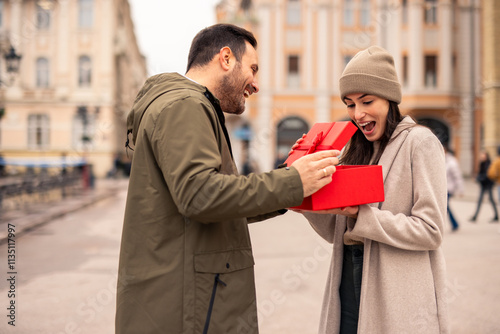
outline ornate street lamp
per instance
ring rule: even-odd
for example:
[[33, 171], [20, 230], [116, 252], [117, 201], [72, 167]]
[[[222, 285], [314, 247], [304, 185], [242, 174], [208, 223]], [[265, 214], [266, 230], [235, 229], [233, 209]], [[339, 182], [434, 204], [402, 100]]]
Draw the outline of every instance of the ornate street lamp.
[[13, 46], [11, 46], [9, 52], [4, 55], [5, 61], [6, 59], [6, 67], [7, 73], [13, 74], [17, 74], [19, 71], [20, 59], [21, 61], [22, 56], [18, 55], [15, 50]]
[[[12, 44], [8, 52], [4, 54], [4, 58], [6, 62], [6, 71], [9, 76], [8, 84], [12, 84], [14, 77], [13, 75], [17, 74], [19, 71], [20, 61], [22, 56], [17, 54]], [[5, 107], [2, 102], [0, 105], [0, 123], [5, 113]], [[0, 86], [3, 82], [5, 84], [7, 83], [0, 79]], [[0, 144], [1, 142], [1, 132], [0, 133]], [[1, 131], [1, 127], [0, 130]]]
[[14, 78], [12, 75], [17, 74], [19, 71], [20, 61], [22, 57], [22, 56], [17, 54], [13, 46], [11, 46], [9, 50], [4, 56], [4, 58], [6, 62], [6, 73], [10, 75], [9, 80], [11, 84]]

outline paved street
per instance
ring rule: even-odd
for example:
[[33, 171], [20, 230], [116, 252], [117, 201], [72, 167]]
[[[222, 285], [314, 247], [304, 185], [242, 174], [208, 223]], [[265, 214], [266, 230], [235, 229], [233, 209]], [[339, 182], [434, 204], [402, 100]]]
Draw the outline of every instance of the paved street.
[[[113, 333], [117, 262], [126, 189], [123, 182], [113, 196], [85, 208], [53, 220], [16, 238], [15, 275], [11, 275], [7, 265], [7, 243], [0, 245], [0, 308], [3, 313], [0, 324], [0, 333], [45, 334], [79, 333], [100, 334]], [[251, 234], [254, 248], [261, 334], [299, 334], [316, 333], [325, 282], [330, 261], [330, 249], [328, 244], [318, 237], [301, 215], [290, 212], [283, 216], [266, 222], [251, 225]], [[484, 203], [478, 222], [473, 224], [467, 221], [475, 209], [476, 185], [469, 182], [466, 196], [452, 200], [452, 207], [462, 226], [456, 233], [447, 228], [444, 245], [448, 267], [448, 294], [453, 334], [483, 334], [500, 332], [500, 321], [498, 314], [500, 307], [500, 224], [488, 224], [493, 212], [488, 202]], [[15, 328], [9, 325], [9, 302], [15, 301]], [[15, 297], [9, 299], [10, 276], [15, 276]], [[8, 229], [2, 222], [0, 229]]]
[[0, 245], [2, 282], [0, 293], [0, 301], [4, 315], [0, 324], [0, 333], [45, 334], [80, 333], [87, 334], [114, 333], [114, 316], [118, 255], [125, 196], [125, 190], [123, 186], [116, 196], [103, 200], [85, 209], [71, 213], [31, 231], [16, 239], [17, 280], [16, 285], [16, 328], [7, 324], [8, 289], [5, 285], [7, 273], [6, 264], [6, 244]]

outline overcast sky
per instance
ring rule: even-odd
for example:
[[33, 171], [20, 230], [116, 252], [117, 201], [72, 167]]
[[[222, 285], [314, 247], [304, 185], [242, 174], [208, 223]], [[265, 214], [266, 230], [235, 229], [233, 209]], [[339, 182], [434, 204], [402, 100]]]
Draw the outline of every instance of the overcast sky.
[[147, 59], [149, 75], [165, 72], [177, 72], [184, 74], [186, 69], [188, 52], [192, 40], [198, 31], [215, 23], [215, 5], [221, 0], [129, 0], [132, 12], [132, 18], [134, 22], [135, 31], [140, 49]]

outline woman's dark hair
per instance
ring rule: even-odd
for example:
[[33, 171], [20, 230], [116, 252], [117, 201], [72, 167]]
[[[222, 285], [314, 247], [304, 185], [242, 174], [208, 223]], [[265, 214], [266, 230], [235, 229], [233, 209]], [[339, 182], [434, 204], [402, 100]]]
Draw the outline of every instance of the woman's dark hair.
[[[374, 152], [374, 147], [373, 143], [367, 140], [362, 131], [357, 131], [346, 146], [346, 148], [340, 160], [341, 164], [346, 165], [366, 165], [370, 164], [370, 160], [372, 160], [372, 164], [377, 164], [383, 152], [390, 141], [392, 135], [398, 124], [402, 121], [403, 117], [401, 114], [397, 103], [389, 100], [389, 108], [386, 123], [385, 131], [381, 138], [379, 139], [380, 145], [374, 160], [371, 159]], [[354, 121], [350, 121], [356, 125]]]
[[205, 65], [210, 62], [217, 53], [224, 47], [229, 47], [234, 54], [237, 61], [241, 62], [242, 57], [246, 50], [246, 42], [250, 43], [254, 49], [257, 49], [257, 41], [252, 33], [243, 28], [230, 24], [215, 24], [200, 31], [194, 38], [192, 42], [188, 57], [187, 72], [194, 67]]

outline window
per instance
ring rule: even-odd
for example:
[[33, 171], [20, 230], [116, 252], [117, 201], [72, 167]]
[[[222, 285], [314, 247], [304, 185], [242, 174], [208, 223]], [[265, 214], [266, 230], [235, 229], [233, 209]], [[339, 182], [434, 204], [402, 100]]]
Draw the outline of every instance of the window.
[[79, 57], [78, 68], [78, 85], [81, 87], [88, 87], [91, 85], [92, 73], [91, 59], [87, 56], [81, 56]]
[[402, 78], [403, 86], [407, 86], [408, 82], [408, 56], [404, 55], [406, 56], [403, 56], [403, 60], [402, 69], [403, 73], [402, 74]]
[[365, 27], [369, 26], [370, 24], [370, 9], [371, 11], [370, 4], [370, 0], [362, 0], [361, 5], [360, 20], [360, 24]]
[[425, 0], [425, 10], [424, 15], [426, 24], [437, 24], [437, 0]]
[[95, 114], [89, 112], [87, 106], [81, 106], [77, 108], [76, 116], [74, 116], [73, 121], [72, 142], [73, 148], [78, 149], [93, 147], [94, 142], [95, 126]]
[[48, 115], [44, 114], [32, 114], [28, 116], [28, 145], [29, 149], [47, 149], [49, 146], [49, 136], [50, 132], [49, 123], [49, 119]]
[[287, 5], [287, 24], [290, 25], [300, 25], [301, 23], [301, 10], [300, 5], [301, 5], [299, 0], [288, 0]]
[[288, 58], [288, 87], [293, 88], [298, 88], [300, 85], [300, 79], [299, 60], [299, 56], [297, 55], [289, 55]]
[[408, 23], [408, 0], [403, 0], [402, 3], [402, 23], [405, 25], [409, 24]]
[[48, 88], [49, 86], [49, 62], [47, 58], [46, 58], [41, 57], [36, 60], [36, 87], [41, 88]]
[[0, 1], [0, 27], [4, 26], [3, 25], [3, 21], [4, 7], [4, 1]]
[[457, 25], [458, 18], [458, 14], [457, 11], [459, 8], [458, 3], [457, 5], [457, 0], [452, 0], [452, 23], [454, 27]]
[[345, 56], [344, 57], [344, 69], [345, 67], [353, 57], [352, 55], [347, 55]]
[[47, 30], [50, 28], [51, 16], [51, 12], [49, 8], [45, 7], [43, 7], [39, 4], [37, 4], [36, 7], [36, 23], [37, 29], [42, 30]]
[[425, 56], [425, 86], [428, 87], [436, 87], [437, 85], [437, 56], [433, 55], [429, 55]]
[[344, 6], [343, 13], [344, 11], [343, 18], [343, 22], [344, 26], [353, 26], [354, 24], [354, 0], [344, 0]]
[[[458, 69], [457, 62], [457, 57], [454, 53], [451, 58], [452, 66], [452, 82], [456, 85], [457, 85], [457, 80], [454, 79], [459, 77], [457, 73]], [[456, 86], [454, 87], [456, 88]]]
[[79, 18], [78, 16], [79, 27], [84, 28], [89, 28], [93, 26], [93, 0], [79, 0], [78, 3], [78, 7], [79, 13], [78, 11]]

